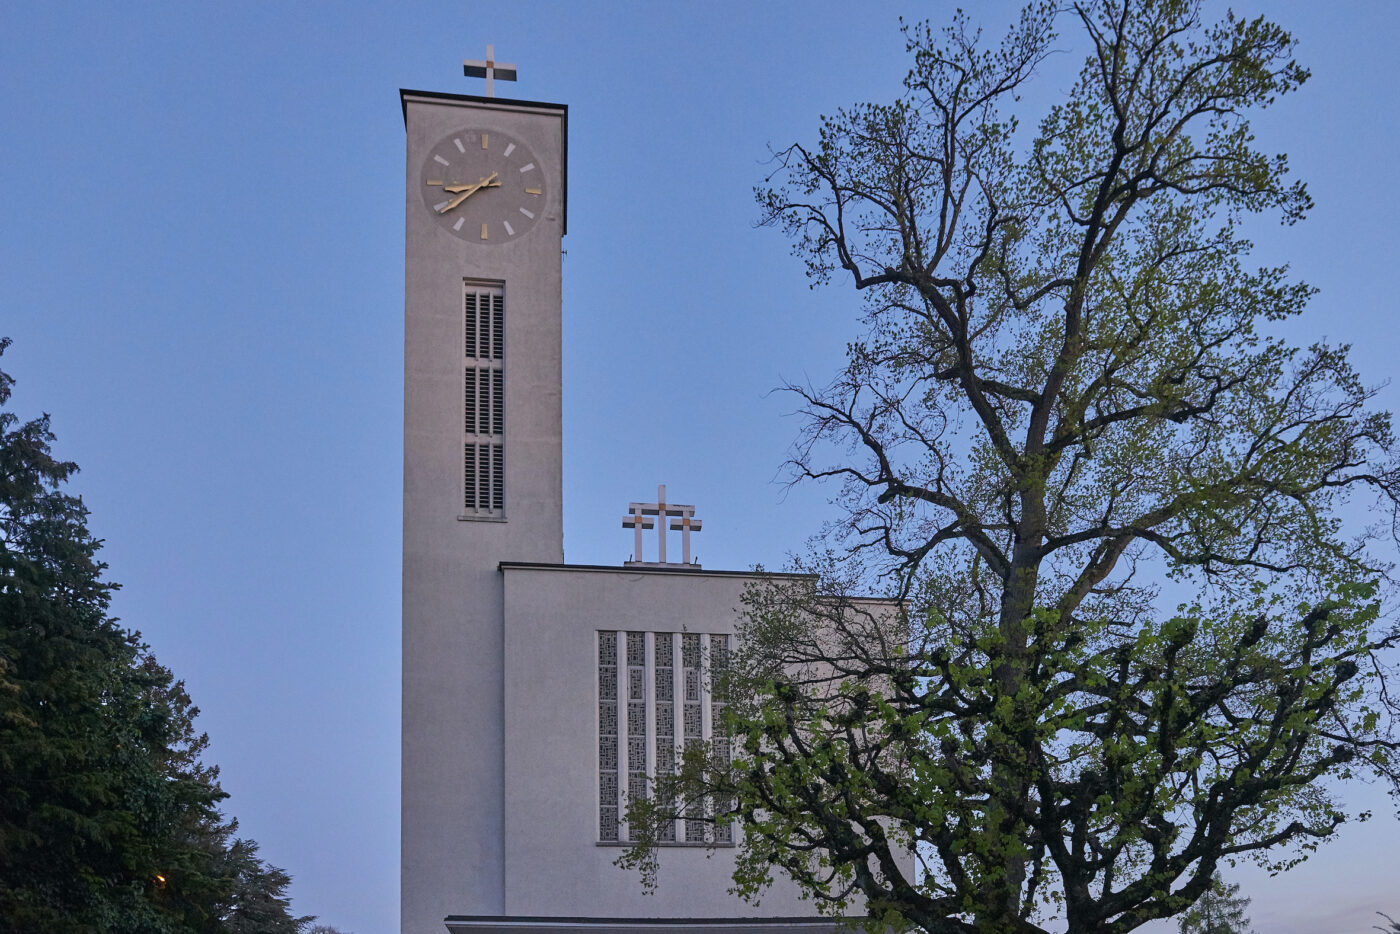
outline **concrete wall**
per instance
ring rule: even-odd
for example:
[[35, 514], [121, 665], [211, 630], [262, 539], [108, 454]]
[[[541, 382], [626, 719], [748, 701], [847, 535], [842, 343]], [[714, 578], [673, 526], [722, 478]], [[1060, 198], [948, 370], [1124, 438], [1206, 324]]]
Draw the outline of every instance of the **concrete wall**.
[[[497, 563], [502, 560], [562, 562], [562, 524], [560, 314], [564, 112], [560, 110], [406, 93], [405, 435], [404, 442], [402, 796], [402, 930], [408, 934], [440, 934], [448, 914], [498, 914], [504, 911], [503, 774], [503, 593]], [[449, 133], [474, 127], [506, 133], [527, 144], [548, 174], [545, 212], [528, 234], [507, 244], [466, 243], [440, 228], [423, 204], [421, 174], [426, 151]], [[504, 282], [506, 301], [506, 521], [462, 520], [462, 299], [464, 278]]]
[[659, 891], [646, 895], [637, 874], [613, 866], [620, 848], [598, 843], [598, 728], [596, 631], [607, 630], [732, 633], [746, 577], [734, 574], [573, 568], [508, 568], [503, 569], [507, 626], [505, 633], [505, 912], [512, 915], [565, 915], [587, 917], [789, 917], [815, 914], [811, 904], [799, 901], [795, 885], [785, 879], [778, 880], [757, 909], [728, 893], [735, 849], [667, 846], [660, 851]]

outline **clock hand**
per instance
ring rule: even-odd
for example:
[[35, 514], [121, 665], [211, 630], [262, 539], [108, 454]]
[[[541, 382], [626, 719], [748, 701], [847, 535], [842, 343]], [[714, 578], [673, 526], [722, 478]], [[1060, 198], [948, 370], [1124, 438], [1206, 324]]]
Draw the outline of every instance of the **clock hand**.
[[494, 187], [500, 187], [501, 183], [498, 181], [488, 183], [482, 182], [469, 184], [444, 186], [444, 191], [448, 193], [457, 193], [466, 191], [469, 189], [473, 191], [481, 188]]
[[454, 186], [444, 186], [444, 191], [451, 193], [458, 193], [457, 197], [442, 207], [438, 213], [444, 214], [460, 205], [469, 197], [477, 191], [484, 187], [500, 187], [500, 181], [493, 181], [499, 173], [493, 172], [489, 175], [473, 184]]

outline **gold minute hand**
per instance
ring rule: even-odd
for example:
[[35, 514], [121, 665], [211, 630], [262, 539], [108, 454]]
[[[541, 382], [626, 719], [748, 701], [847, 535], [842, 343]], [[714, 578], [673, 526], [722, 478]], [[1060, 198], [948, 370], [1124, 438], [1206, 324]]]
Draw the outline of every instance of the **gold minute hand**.
[[451, 186], [444, 186], [444, 192], [457, 194], [456, 198], [446, 204], [439, 210], [439, 214], [444, 214], [460, 205], [469, 197], [477, 191], [484, 187], [500, 187], [500, 181], [493, 181], [498, 173], [494, 172], [476, 183]]
[[483, 187], [500, 187], [500, 181], [490, 181], [493, 175], [474, 183], [458, 185], [448, 185], [444, 186], [444, 191], [450, 193], [468, 192], [469, 193]]

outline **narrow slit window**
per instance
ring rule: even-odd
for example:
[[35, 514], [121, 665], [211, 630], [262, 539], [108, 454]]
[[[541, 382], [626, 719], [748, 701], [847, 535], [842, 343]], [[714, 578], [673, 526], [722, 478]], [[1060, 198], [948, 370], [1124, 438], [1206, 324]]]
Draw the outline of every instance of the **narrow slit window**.
[[[709, 676], [706, 680], [709, 688], [711, 715], [710, 720], [711, 748], [714, 761], [725, 766], [731, 761], [731, 745], [724, 719], [725, 704], [714, 687], [719, 682], [728, 666], [728, 636], [714, 634], [709, 636]], [[713, 830], [715, 841], [721, 843], [733, 843], [733, 826], [727, 821], [721, 821], [717, 815], [729, 809], [729, 799], [716, 797], [713, 803], [716, 818]]]
[[649, 736], [647, 726], [645, 632], [626, 632], [627, 689], [627, 801], [639, 801], [648, 798], [648, 766]]
[[[676, 774], [678, 762], [676, 756], [674, 669], [674, 638], [672, 633], [655, 633], [654, 638], [654, 681], [656, 737], [656, 760], [655, 772], [658, 776]], [[677, 838], [675, 820], [668, 820], [657, 830], [657, 840], [663, 842], [675, 842]], [[672, 805], [672, 799], [668, 795], [659, 802], [664, 808]]]
[[598, 638], [599, 707], [599, 839], [605, 841], [617, 841], [619, 837], [619, 784], [618, 780], [619, 752], [617, 631], [599, 631]]
[[[685, 747], [692, 747], [703, 743], [703, 697], [700, 640], [699, 634], [685, 633], [682, 637], [683, 702], [682, 708], [683, 738]], [[705, 843], [705, 829], [703, 801], [687, 802], [684, 824], [684, 840], [688, 843]]]

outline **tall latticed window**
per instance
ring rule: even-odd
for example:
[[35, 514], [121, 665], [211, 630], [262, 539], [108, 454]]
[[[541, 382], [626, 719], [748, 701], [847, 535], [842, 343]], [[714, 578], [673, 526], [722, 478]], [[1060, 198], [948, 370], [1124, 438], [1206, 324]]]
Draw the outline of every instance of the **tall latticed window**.
[[[710, 742], [715, 753], [728, 760], [729, 748], [723, 725], [723, 705], [711, 690], [716, 671], [727, 663], [730, 636], [719, 634], [599, 631], [598, 640], [599, 840], [620, 843], [630, 838], [624, 819], [628, 799], [650, 794], [651, 776], [674, 773], [686, 745]], [[658, 841], [684, 844], [733, 843], [732, 826], [706, 821], [708, 806], [724, 807], [724, 802], [696, 802], [688, 806], [685, 816], [659, 829]]]
[[465, 516], [504, 516], [505, 427], [504, 372], [504, 297], [502, 288], [467, 284], [464, 289], [464, 378], [463, 495]]

